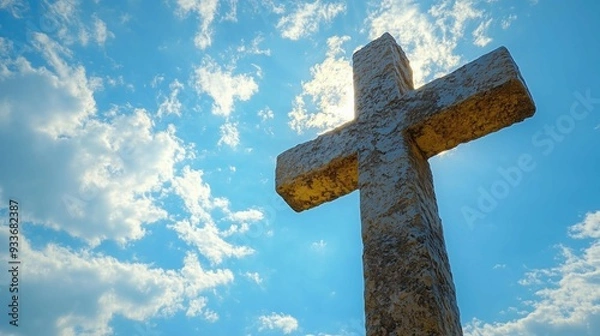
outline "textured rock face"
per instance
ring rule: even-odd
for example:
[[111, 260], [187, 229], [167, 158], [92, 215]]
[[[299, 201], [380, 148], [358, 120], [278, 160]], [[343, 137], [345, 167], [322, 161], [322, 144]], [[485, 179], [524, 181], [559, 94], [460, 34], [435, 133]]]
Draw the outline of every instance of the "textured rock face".
[[386, 33], [354, 54], [355, 120], [278, 155], [276, 173], [276, 190], [295, 211], [302, 211], [359, 189], [363, 246], [363, 264], [365, 283], [366, 335], [462, 335], [453, 282], [445, 247], [441, 223], [438, 214], [431, 174], [427, 159], [438, 153], [525, 119], [534, 113], [535, 107], [517, 67], [506, 49], [500, 48], [417, 90], [413, 90], [412, 72], [405, 54], [390, 35]]

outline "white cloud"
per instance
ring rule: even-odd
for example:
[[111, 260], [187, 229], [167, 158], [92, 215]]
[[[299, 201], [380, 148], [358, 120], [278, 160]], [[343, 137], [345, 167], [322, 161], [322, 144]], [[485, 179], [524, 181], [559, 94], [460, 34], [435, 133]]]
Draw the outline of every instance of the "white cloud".
[[223, 237], [228, 237], [235, 234], [243, 234], [249, 231], [251, 226], [247, 223], [242, 223], [240, 224], [232, 224], [227, 230], [223, 231], [220, 232], [220, 236]]
[[[77, 251], [51, 244], [38, 250], [31, 247], [27, 239], [22, 234], [19, 241], [21, 258], [27, 261], [26, 275], [20, 279], [20, 287], [26, 289], [28, 294], [20, 297], [20, 305], [27, 307], [28, 315], [27, 322], [20, 324], [19, 331], [28, 335], [37, 335], [44, 329], [44, 335], [103, 335], [112, 334], [111, 322], [117, 316], [136, 321], [141, 321], [157, 317], [170, 316], [177, 312], [195, 310], [199, 313], [206, 314], [211, 312], [206, 307], [207, 300], [202, 294], [231, 283], [235, 278], [230, 270], [222, 269], [207, 271], [201, 267], [195, 254], [187, 252], [181, 269], [162, 269], [139, 263], [123, 262], [111, 257], [84, 251]], [[10, 332], [11, 325], [3, 324], [0, 328], [0, 333]], [[1, 230], [0, 235], [3, 241], [8, 241], [5, 230]], [[3, 251], [2, 259], [5, 263], [9, 256]], [[194, 302], [204, 302], [199, 308]]]
[[226, 219], [231, 221], [240, 223], [247, 222], [256, 222], [265, 218], [263, 212], [257, 209], [249, 209], [241, 211], [231, 212], [227, 215]]
[[[185, 166], [181, 175], [173, 179], [173, 190], [184, 202], [186, 209], [191, 215], [190, 220], [183, 220], [169, 226], [176, 231], [181, 239], [194, 247], [213, 264], [219, 264], [226, 258], [240, 258], [249, 255], [254, 252], [251, 248], [243, 246], [235, 246], [221, 238], [236, 233], [243, 233], [244, 230], [237, 227], [233, 232], [219, 230], [214, 221], [211, 212], [215, 209], [219, 209], [228, 214], [234, 213], [229, 209], [229, 200], [222, 198], [216, 198], [212, 196], [210, 186], [201, 179], [204, 172]], [[241, 215], [242, 218], [257, 218], [252, 210], [248, 210], [252, 215]], [[243, 214], [247, 212], [239, 211]]]
[[258, 272], [245, 272], [244, 275], [245, 277], [259, 285], [261, 284], [263, 280]]
[[274, 113], [268, 106], [263, 109], [259, 110], [257, 114], [261, 119], [264, 122], [270, 119], [273, 119], [274, 117]]
[[[169, 95], [163, 99], [163, 102], [159, 106], [157, 113], [159, 117], [170, 114], [174, 114], [181, 117], [181, 111], [182, 105], [179, 100], [178, 96], [180, 92], [185, 86], [176, 79], [169, 85], [171, 91]], [[153, 86], [157, 85], [162, 79], [158, 79], [162, 77], [155, 77], [152, 82]]]
[[194, 223], [203, 222], [210, 222], [212, 219], [210, 212], [215, 206], [212, 198], [210, 185], [209, 185], [203, 181], [202, 177], [204, 173], [200, 170], [193, 170], [188, 166], [184, 166], [180, 175], [173, 178], [172, 183], [173, 191], [182, 199], [187, 210], [191, 214], [191, 219]]
[[154, 76], [150, 84], [152, 88], [156, 88], [159, 84], [163, 82], [165, 78], [163, 75], [158, 74]]
[[508, 266], [505, 264], [497, 264], [493, 266], [493, 269], [504, 269]]
[[485, 15], [484, 11], [476, 7], [476, 2], [472, 0], [446, 0], [438, 2], [438, 4], [431, 7], [428, 12], [435, 18], [437, 26], [441, 29], [444, 37], [454, 36], [457, 40], [464, 35], [468, 23], [473, 20], [480, 21]]
[[100, 91], [104, 90], [104, 82], [103, 78], [94, 76], [90, 76], [88, 79], [88, 83], [90, 90], [95, 91]]
[[275, 330], [279, 329], [284, 334], [289, 334], [298, 329], [298, 322], [295, 318], [290, 315], [279, 314], [275, 313], [271, 313], [270, 315], [264, 315], [259, 317], [259, 331], [262, 331], [266, 329], [271, 330]]
[[321, 240], [314, 242], [311, 244], [311, 248], [314, 250], [319, 251], [323, 251], [327, 245], [327, 244], [324, 240]]
[[200, 22], [199, 29], [194, 39], [195, 46], [200, 49], [204, 49], [211, 45], [212, 41], [213, 29], [212, 25], [216, 15], [219, 2], [218, 0], [177, 0], [178, 10], [178, 14], [182, 16], [194, 11], [199, 16]]
[[58, 0], [48, 5], [48, 14], [55, 19], [59, 19], [64, 23], [68, 23], [73, 20], [77, 20], [75, 16], [78, 10], [77, 6], [78, 4], [77, 2], [68, 0]]
[[[83, 67], [68, 65], [64, 59], [70, 52], [42, 34], [34, 34], [33, 44], [51, 68], [34, 68], [24, 57], [10, 62], [11, 75], [0, 78], [0, 104], [2, 108], [0, 126], [1, 151], [19, 159], [24, 169], [14, 170], [7, 166], [1, 169], [0, 180], [3, 195], [19, 195], [29, 206], [28, 218], [33, 222], [62, 231], [95, 245], [106, 239], [113, 239], [121, 244], [144, 236], [144, 226], [166, 217], [166, 213], [156, 202], [153, 193], [173, 177], [174, 165], [183, 159], [186, 151], [171, 126], [161, 132], [156, 130], [146, 110], [137, 109], [130, 113], [115, 116], [103, 121], [96, 119], [96, 107], [90, 82]], [[37, 99], [31, 99], [32, 89], [36, 94]]]
[[220, 236], [219, 230], [213, 222], [206, 223], [202, 226], [198, 223], [194, 223], [187, 220], [183, 220], [176, 223], [170, 227], [176, 231], [181, 239], [187, 243], [197, 248], [199, 252], [203, 255], [213, 264], [220, 264], [226, 258], [241, 258], [254, 253], [254, 250], [245, 246], [236, 246], [223, 240]]
[[535, 335], [561, 336], [566, 335], [583, 335], [591, 336], [600, 334], [600, 293], [598, 289], [600, 285], [600, 211], [588, 213], [581, 223], [572, 226], [569, 230], [571, 237], [578, 239], [593, 239], [589, 246], [584, 249], [579, 253], [565, 246], [560, 246], [562, 261], [559, 265], [550, 268], [533, 270], [527, 273], [521, 284], [535, 288], [535, 294], [537, 299], [524, 302], [526, 312], [523, 317], [505, 322], [488, 323], [475, 319], [464, 326], [465, 336]]
[[513, 22], [517, 19], [517, 15], [513, 14], [510, 14], [510, 15], [501, 21], [501, 28], [504, 29], [508, 29], [512, 23]]
[[263, 78], [263, 72], [262, 68], [258, 65], [254, 63], [250, 63], [252, 64], [250, 65], [256, 69], [256, 77], [259, 78]]
[[490, 43], [492, 40], [490, 37], [486, 36], [486, 31], [489, 27], [493, 19], [489, 19], [480, 23], [477, 27], [473, 32], [472, 34], [474, 39], [474, 44], [478, 46], [483, 47]]
[[131, 21], [132, 17], [132, 15], [128, 13], [124, 13], [119, 16], [119, 20], [120, 24], [124, 25]]
[[55, 36], [65, 45], [70, 45], [77, 42], [84, 46], [88, 44], [90, 38], [100, 46], [103, 46], [108, 38], [113, 38], [114, 34], [107, 29], [106, 23], [94, 15], [89, 19], [82, 18], [79, 7], [80, 3], [78, 1], [66, 0], [58, 0], [47, 5], [47, 10], [44, 14], [44, 20], [41, 21], [39, 29], [44, 33]]
[[[455, 48], [467, 31], [467, 24], [479, 22], [488, 15], [482, 10], [476, 7], [476, 2], [469, 0], [459, 0], [455, 1], [447, 0], [441, 1], [424, 12], [418, 3], [412, 0], [384, 0], [377, 5], [375, 10], [369, 13], [367, 21], [369, 37], [372, 39], [380, 37], [384, 32], [388, 32], [397, 38], [398, 42], [406, 53], [410, 61], [416, 88], [422, 85], [433, 76], [441, 76], [460, 64], [460, 57], [455, 54]], [[482, 27], [479, 43], [485, 42], [484, 27]]]
[[238, 128], [236, 123], [228, 122], [220, 126], [220, 134], [221, 136], [217, 144], [221, 145], [225, 144], [232, 148], [238, 147], [240, 141]]
[[206, 309], [205, 309], [203, 313], [203, 317], [208, 321], [211, 322], [215, 322], [217, 321], [219, 317], [217, 313], [213, 311]]
[[352, 69], [349, 58], [344, 55], [342, 44], [350, 39], [348, 36], [339, 37], [334, 35], [327, 40], [328, 50], [324, 61], [311, 67], [311, 80], [302, 84], [302, 93], [295, 97], [292, 110], [288, 115], [290, 119], [289, 126], [298, 133], [310, 128], [315, 128], [321, 130], [331, 128], [353, 118], [354, 112]]
[[0, 0], [0, 9], [5, 10], [9, 12], [16, 18], [22, 18], [25, 11], [26, 12], [29, 8], [28, 4], [26, 1], [20, 0]]
[[196, 299], [190, 300], [188, 307], [186, 311], [186, 316], [191, 317], [193, 317], [201, 315], [203, 310], [206, 306], [207, 302], [206, 298], [202, 297]]
[[233, 281], [233, 274], [228, 270], [216, 270], [204, 271], [195, 254], [188, 252], [185, 258], [183, 267], [180, 272], [183, 277], [189, 282], [184, 290], [186, 295], [190, 297], [196, 297], [208, 288], [212, 288], [222, 283], [229, 283]]
[[268, 49], [261, 49], [259, 45], [263, 42], [264, 42], [264, 37], [261, 35], [257, 35], [250, 43], [249, 45], [242, 44], [242, 45], [237, 48], [237, 52], [240, 54], [248, 54], [261, 55], [270, 56], [272, 50]]
[[98, 45], [104, 45], [108, 37], [114, 37], [114, 34], [108, 30], [106, 25], [105, 22], [100, 19], [96, 17], [94, 18], [94, 22], [93, 35], [95, 40]]
[[208, 94], [214, 101], [212, 113], [216, 115], [229, 116], [232, 111], [235, 100], [246, 101], [250, 99], [258, 90], [258, 86], [252, 77], [246, 74], [242, 74], [234, 75], [232, 70], [225, 69], [218, 64], [212, 59], [207, 57], [200, 66], [196, 67], [193, 78], [193, 86], [199, 94]]
[[122, 75], [120, 75], [116, 77], [106, 76], [105, 79], [106, 83], [113, 87], [120, 86], [122, 86], [133, 92], [135, 91], [135, 86], [131, 83], [127, 83]]
[[237, 22], [237, 10], [238, 0], [228, 0], [229, 5], [230, 9], [228, 13], [222, 19], [226, 21]]
[[583, 221], [573, 226], [569, 230], [569, 234], [574, 238], [582, 239], [587, 238], [591, 238], [600, 239], [600, 211], [593, 213], [588, 213]]
[[282, 37], [295, 40], [305, 37], [317, 32], [321, 23], [329, 23], [338, 15], [346, 11], [346, 6], [343, 2], [329, 3], [324, 3], [320, 0], [317, 0], [311, 3], [300, 3], [292, 13], [281, 17], [276, 26], [281, 32]]
[[[25, 236], [20, 236], [20, 256], [27, 261], [27, 274], [20, 281], [30, 294], [23, 296], [21, 304], [29, 308], [29, 319], [19, 328], [25, 334], [37, 335], [41, 329], [48, 335], [103, 335], [112, 333], [110, 324], [116, 316], [139, 321], [183, 311], [190, 316], [200, 316], [209, 321], [216, 321], [219, 314], [207, 308], [207, 299], [201, 294], [234, 281], [232, 271], [225, 269], [204, 270], [200, 264], [196, 253], [187, 252], [181, 269], [162, 269], [149, 265], [118, 260], [112, 257], [90, 252], [89, 248], [105, 240], [112, 240], [122, 244], [144, 237], [146, 225], [169, 219], [160, 199], [167, 194], [175, 194], [181, 197], [191, 218], [176, 223], [171, 226], [185, 242], [195, 247], [214, 264], [228, 257], [239, 257], [252, 253], [252, 249], [227, 243], [214, 223], [210, 211], [217, 209], [230, 213], [228, 200], [211, 197], [210, 186], [202, 181], [202, 175], [188, 167], [178, 174], [176, 167], [191, 154], [172, 126], [157, 128], [146, 109], [116, 106], [107, 111], [98, 111], [93, 91], [101, 87], [100, 77], [89, 77], [84, 66], [68, 63], [74, 56], [64, 43], [60, 44], [45, 34], [33, 33], [30, 40], [32, 52], [37, 52], [35, 66], [23, 57], [1, 59], [6, 71], [0, 71], [0, 151], [20, 163], [18, 170], [13, 165], [0, 165], [0, 198], [16, 197], [23, 205], [21, 216], [28, 224], [39, 225], [62, 232], [89, 244], [78, 251], [50, 243], [35, 249], [30, 246]], [[7, 241], [6, 230], [0, 230], [0, 239]], [[176, 81], [171, 86], [172, 91], [183, 86]], [[5, 324], [0, 327], [0, 335], [9, 330]], [[256, 214], [251, 213], [239, 217], [257, 218]], [[10, 41], [2, 39], [2, 45], [10, 46]], [[1, 253], [2, 260], [7, 260], [6, 253]]]
[[262, 11], [262, 8], [266, 8], [270, 13], [278, 14], [281, 15], [285, 13], [285, 7], [282, 3], [277, 3], [281, 1], [267, 0], [251, 0], [250, 2], [253, 6], [255, 12], [259, 12]]
[[2, 37], [0, 37], [0, 56], [4, 57], [8, 56], [13, 47], [12, 45], [12, 41]]

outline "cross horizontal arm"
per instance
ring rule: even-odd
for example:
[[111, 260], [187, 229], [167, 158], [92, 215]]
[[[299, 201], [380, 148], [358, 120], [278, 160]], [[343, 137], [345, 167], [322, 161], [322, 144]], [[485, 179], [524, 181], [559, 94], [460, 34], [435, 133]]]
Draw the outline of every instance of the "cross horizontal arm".
[[295, 211], [299, 212], [332, 200], [356, 190], [358, 186], [358, 163], [356, 147], [353, 134], [355, 127], [354, 122], [349, 122], [310, 141], [296, 146], [282, 153], [277, 157], [276, 170], [276, 191]]
[[406, 114], [406, 131], [415, 141], [426, 157], [430, 157], [468, 141], [473, 140], [534, 115], [535, 105], [516, 64], [506, 48], [501, 47], [460, 68], [453, 72], [401, 97], [396, 101], [398, 113]]

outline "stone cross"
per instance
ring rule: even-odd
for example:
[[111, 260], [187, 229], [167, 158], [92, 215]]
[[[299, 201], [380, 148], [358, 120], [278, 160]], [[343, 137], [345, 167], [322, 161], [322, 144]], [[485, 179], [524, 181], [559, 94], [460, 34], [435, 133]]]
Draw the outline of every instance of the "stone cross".
[[407, 57], [391, 35], [387, 33], [353, 54], [355, 113], [354, 120], [280, 154], [277, 159], [276, 176], [276, 190], [295, 211], [304, 211], [360, 188], [360, 213], [362, 229], [366, 336], [391, 335], [462, 335], [456, 296], [437, 207], [428, 159], [436, 154], [503, 128], [533, 115], [535, 106], [516, 65], [506, 48], [502, 47], [491, 52], [445, 76], [414, 90], [411, 70]]

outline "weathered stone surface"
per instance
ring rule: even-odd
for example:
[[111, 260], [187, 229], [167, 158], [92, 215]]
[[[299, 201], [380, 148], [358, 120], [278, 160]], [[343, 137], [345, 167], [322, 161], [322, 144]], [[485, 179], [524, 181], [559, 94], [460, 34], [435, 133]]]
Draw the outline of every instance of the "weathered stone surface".
[[[406, 137], [391, 137], [395, 140], [381, 144], [381, 150], [361, 151], [359, 170], [360, 205], [363, 246], [363, 265], [365, 281], [365, 306], [367, 335], [462, 335], [453, 283], [443, 237], [441, 222], [438, 216], [431, 174], [426, 158], [413, 141]], [[374, 129], [377, 134], [381, 129]]]
[[347, 124], [321, 135], [317, 139], [296, 146], [278, 156], [276, 168], [276, 190], [295, 211], [302, 211], [344, 195], [358, 188], [358, 175], [357, 154], [353, 138], [355, 131], [352, 123]]
[[428, 158], [438, 153], [525, 119], [534, 113], [535, 106], [515, 63], [505, 48], [500, 48], [414, 91], [411, 71], [406, 55], [387, 32], [354, 54], [355, 120], [280, 154], [277, 159], [276, 190], [295, 211], [302, 211], [359, 189], [362, 230], [366, 320], [367, 335], [462, 335], [459, 313], [434, 192]]
[[535, 108], [533, 101], [520, 74], [517, 66], [506, 48], [501, 47], [458, 69], [447, 76], [437, 79], [400, 99], [395, 104], [403, 109], [390, 108], [397, 111], [397, 119], [404, 115], [406, 132], [415, 139], [420, 149], [429, 157], [468, 141], [473, 140], [522, 120], [533, 115]]
[[404, 52], [389, 33], [385, 33], [378, 39], [373, 41], [353, 55], [353, 73], [355, 100], [355, 118], [360, 119], [369, 119], [376, 113], [384, 111], [384, 106], [393, 99], [397, 99], [402, 95], [413, 89], [412, 69]]

